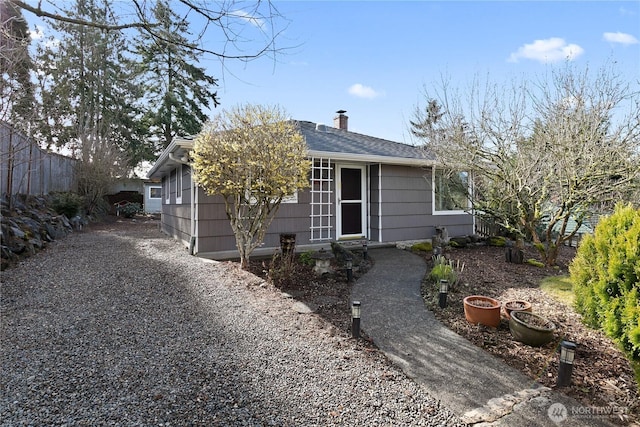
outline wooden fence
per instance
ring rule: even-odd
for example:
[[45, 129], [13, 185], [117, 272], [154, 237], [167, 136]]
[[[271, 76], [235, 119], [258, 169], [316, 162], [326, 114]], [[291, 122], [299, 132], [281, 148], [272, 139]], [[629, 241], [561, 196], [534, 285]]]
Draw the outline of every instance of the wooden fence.
[[41, 149], [34, 141], [4, 122], [0, 122], [0, 194], [19, 194], [42, 195], [60, 191], [75, 191], [75, 165], [78, 160]]
[[475, 225], [476, 233], [481, 236], [485, 237], [494, 236], [505, 236], [509, 234], [506, 229], [489, 218], [479, 215], [475, 215]]

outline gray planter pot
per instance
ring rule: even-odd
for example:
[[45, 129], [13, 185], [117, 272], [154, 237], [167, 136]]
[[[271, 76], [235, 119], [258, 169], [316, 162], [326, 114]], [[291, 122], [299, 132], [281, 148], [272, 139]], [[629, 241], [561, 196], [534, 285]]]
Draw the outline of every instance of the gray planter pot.
[[547, 319], [539, 315], [524, 311], [512, 311], [509, 322], [509, 326], [512, 336], [517, 340], [531, 346], [541, 346], [553, 340], [553, 334], [556, 328], [555, 324]]

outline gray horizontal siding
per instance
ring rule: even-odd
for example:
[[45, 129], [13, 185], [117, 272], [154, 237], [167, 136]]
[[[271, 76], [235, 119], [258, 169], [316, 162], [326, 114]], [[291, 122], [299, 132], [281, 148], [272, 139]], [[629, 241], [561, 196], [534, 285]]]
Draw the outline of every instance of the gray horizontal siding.
[[[235, 237], [225, 211], [224, 199], [220, 196], [208, 196], [199, 188], [198, 201], [198, 238], [196, 249], [198, 253], [204, 253], [236, 250]], [[298, 203], [282, 203], [275, 217], [267, 230], [262, 248], [274, 250], [280, 246], [279, 237], [280, 233], [296, 233], [296, 244], [309, 244], [310, 234], [309, 228], [310, 224], [310, 195], [307, 188], [298, 192]]]
[[178, 169], [174, 169], [168, 176], [163, 177], [163, 191], [166, 190], [166, 182], [169, 181], [169, 203], [167, 203], [165, 194], [162, 194], [162, 222], [162, 231], [167, 234], [182, 242], [188, 247], [191, 236], [191, 176], [189, 167], [185, 166], [182, 169], [182, 202], [177, 205], [176, 190], [176, 182]]
[[473, 230], [473, 220], [471, 215], [432, 215], [432, 198], [431, 179], [424, 179], [431, 176], [430, 170], [422, 168], [382, 165], [382, 189], [381, 193], [382, 235], [384, 241], [391, 241], [422, 239], [428, 239], [434, 235], [436, 226], [446, 226], [451, 236], [467, 234], [471, 234]]

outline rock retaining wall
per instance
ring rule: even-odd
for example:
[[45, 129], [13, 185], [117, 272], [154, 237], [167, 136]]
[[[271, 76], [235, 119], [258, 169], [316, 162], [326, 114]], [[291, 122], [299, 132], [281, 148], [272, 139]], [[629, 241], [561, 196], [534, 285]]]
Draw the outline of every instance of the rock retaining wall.
[[[7, 196], [3, 196], [0, 200], [2, 218], [0, 235], [1, 239], [1, 270], [4, 270], [24, 256], [30, 256], [42, 249], [50, 242], [65, 236], [74, 229], [72, 222], [64, 215], [60, 215], [48, 207], [46, 196], [31, 196], [17, 195], [13, 197], [11, 207]], [[81, 228], [83, 222], [78, 218], [74, 218], [73, 222], [77, 229]]]

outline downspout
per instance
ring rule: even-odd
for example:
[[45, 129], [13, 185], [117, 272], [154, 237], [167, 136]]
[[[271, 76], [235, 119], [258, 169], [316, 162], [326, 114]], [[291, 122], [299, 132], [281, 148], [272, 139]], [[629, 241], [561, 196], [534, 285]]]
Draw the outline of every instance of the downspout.
[[190, 255], [195, 255], [197, 252], [196, 248], [197, 236], [196, 218], [197, 218], [195, 210], [196, 208], [195, 198], [197, 194], [196, 187], [194, 183], [192, 169], [187, 156], [180, 158], [176, 157], [173, 152], [170, 152], [168, 156], [170, 160], [174, 161], [181, 164], [189, 166], [190, 180], [190, 190], [191, 194], [190, 201], [190, 234], [188, 251]]
[[378, 226], [379, 230], [378, 241], [383, 243], [382, 231], [383, 233], [382, 226], [382, 205], [383, 207], [382, 200], [382, 163], [379, 163], [378, 168], [378, 193], [379, 191], [378, 198]]
[[197, 213], [198, 205], [196, 200], [198, 193], [197, 186], [193, 180], [193, 175], [192, 173], [191, 186], [192, 193], [191, 202], [191, 234], [189, 252], [192, 255], [196, 255], [198, 252], [197, 245], [198, 229], [196, 221], [198, 217]]

